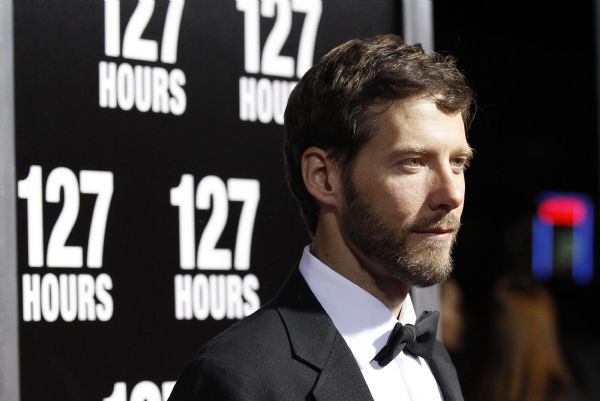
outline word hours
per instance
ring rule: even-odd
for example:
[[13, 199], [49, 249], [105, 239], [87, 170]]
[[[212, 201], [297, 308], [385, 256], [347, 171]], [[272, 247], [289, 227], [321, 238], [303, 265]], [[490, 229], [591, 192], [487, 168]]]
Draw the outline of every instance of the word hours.
[[[273, 121], [278, 124], [283, 124], [283, 114], [290, 94], [296, 83], [292, 78], [301, 78], [308, 69], [312, 66], [317, 33], [322, 11], [322, 0], [236, 0], [237, 10], [244, 14], [244, 71], [255, 76], [243, 76], [239, 78], [239, 114], [242, 121], [256, 121], [266, 124]], [[299, 38], [296, 58], [281, 54], [281, 50], [290, 36], [294, 12], [304, 14], [304, 20]], [[275, 18], [274, 24], [267, 37], [261, 52], [260, 32], [261, 18]], [[282, 79], [272, 79], [260, 75], [284, 78]]]
[[134, 108], [139, 111], [180, 115], [186, 111], [187, 97], [185, 92], [186, 76], [182, 70], [168, 67], [177, 62], [177, 55], [180, 27], [185, 0], [169, 0], [164, 22], [160, 47], [160, 59], [158, 40], [141, 38], [155, 10], [155, 0], [138, 0], [136, 7], [126, 24], [123, 35], [121, 35], [121, 0], [104, 0], [104, 53], [107, 57], [155, 63], [160, 62], [166, 66], [150, 66], [137, 63], [110, 61], [99, 61], [99, 106], [105, 108], [117, 108], [128, 111]]
[[[106, 226], [113, 192], [113, 172], [85, 170], [79, 171], [79, 177], [67, 167], [57, 167], [50, 172], [44, 186], [41, 166], [34, 165], [29, 168], [28, 176], [18, 182], [18, 198], [26, 200], [28, 266], [32, 269], [39, 269], [45, 266], [49, 268], [60, 268], [72, 270], [67, 274], [57, 274], [50, 272], [41, 272], [22, 274], [22, 301], [24, 321], [44, 321], [53, 322], [61, 318], [66, 322], [79, 321], [110, 320], [113, 312], [113, 301], [110, 291], [113, 285], [111, 277], [105, 273], [98, 273], [102, 266]], [[76, 245], [66, 245], [80, 213], [80, 198], [82, 194], [95, 195], [95, 202], [90, 222], [86, 253], [85, 266], [90, 269], [87, 273], [70, 269], [80, 269], [84, 267], [84, 247]], [[60, 213], [52, 227], [46, 249], [44, 240], [44, 199], [47, 204], [63, 203]]]
[[[253, 274], [239, 274], [250, 269], [250, 258], [253, 228], [260, 197], [260, 185], [258, 180], [252, 179], [229, 178], [226, 182], [219, 177], [211, 175], [203, 177], [194, 189], [194, 176], [184, 173], [178, 186], [170, 190], [170, 204], [178, 208], [179, 226], [179, 242], [180, 268], [187, 271], [195, 269], [218, 271], [230, 271], [234, 269], [241, 273], [185, 274], [175, 275], [175, 317], [179, 320], [204, 320], [210, 317], [215, 320], [241, 318], [255, 311], [261, 304], [256, 292], [259, 288], [258, 278]], [[241, 202], [242, 206], [237, 228], [234, 252], [227, 248], [218, 248], [217, 244], [228, 222], [230, 202]], [[196, 244], [196, 220], [195, 213], [196, 209], [211, 211], [197, 246]]]

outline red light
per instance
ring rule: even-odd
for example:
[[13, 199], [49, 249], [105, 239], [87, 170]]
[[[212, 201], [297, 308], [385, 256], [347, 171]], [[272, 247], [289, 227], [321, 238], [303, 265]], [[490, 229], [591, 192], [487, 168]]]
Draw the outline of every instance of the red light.
[[579, 199], [575, 197], [570, 197], [559, 196], [547, 199], [541, 202], [538, 209], [538, 216], [544, 223], [559, 226], [565, 226], [572, 227], [583, 222], [587, 215], [587, 210], [585, 204]]

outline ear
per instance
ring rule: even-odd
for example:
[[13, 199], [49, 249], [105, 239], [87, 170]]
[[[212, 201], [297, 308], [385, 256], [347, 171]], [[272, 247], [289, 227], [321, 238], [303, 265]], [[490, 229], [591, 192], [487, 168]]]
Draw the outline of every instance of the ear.
[[320, 205], [339, 206], [342, 194], [341, 177], [341, 171], [335, 162], [329, 157], [329, 153], [320, 148], [312, 146], [306, 149], [303, 154], [301, 162], [302, 174], [305, 186], [307, 190], [315, 199]]

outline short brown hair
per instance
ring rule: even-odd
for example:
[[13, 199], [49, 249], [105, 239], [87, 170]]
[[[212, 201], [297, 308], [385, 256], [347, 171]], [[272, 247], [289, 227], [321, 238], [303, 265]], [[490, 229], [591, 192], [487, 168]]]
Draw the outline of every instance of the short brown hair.
[[362, 146], [376, 134], [375, 123], [372, 106], [406, 99], [416, 95], [425, 96], [433, 101], [445, 112], [461, 112], [466, 126], [470, 121], [470, 110], [473, 99], [473, 91], [466, 83], [463, 74], [457, 69], [455, 59], [435, 53], [426, 54], [420, 44], [408, 45], [398, 36], [389, 34], [369, 39], [355, 39], [342, 44], [332, 50], [306, 73], [291, 93], [285, 113], [284, 155], [286, 172], [289, 188], [298, 202], [304, 219], [312, 236], [315, 232], [318, 219], [319, 206], [305, 188], [301, 171], [301, 161], [304, 151], [311, 146], [323, 148], [344, 170], [348, 167]]

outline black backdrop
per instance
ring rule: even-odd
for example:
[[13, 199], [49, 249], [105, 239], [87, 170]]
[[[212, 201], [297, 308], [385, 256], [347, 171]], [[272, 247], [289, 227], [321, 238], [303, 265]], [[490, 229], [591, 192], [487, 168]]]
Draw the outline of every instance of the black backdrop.
[[290, 89], [306, 67], [335, 45], [353, 37], [398, 31], [401, 18], [400, 6], [391, 0], [370, 1], [367, 13], [363, 1], [218, 0], [124, 1], [113, 0], [59, 1], [29, 0], [14, 2], [16, 153], [18, 192], [18, 268], [20, 280], [20, 364], [22, 400], [66, 400], [157, 401], [167, 398], [169, 387], [196, 348], [238, 318], [248, 314], [274, 294], [280, 282], [297, 261], [307, 237], [283, 178], [280, 116]]
[[[22, 399], [159, 400], [167, 395], [161, 385], [174, 379], [196, 348], [236, 319], [177, 319], [175, 304], [175, 276], [198, 277], [196, 293], [227, 294], [233, 315], [266, 301], [295, 262], [308, 239], [282, 176], [281, 129], [272, 113], [298, 76], [295, 66], [307, 16], [316, 17], [315, 8], [292, 12], [288, 32], [286, 17], [299, 2], [270, 1], [277, 12], [261, 11], [256, 0], [157, 1], [151, 13], [147, 3], [134, 19], [137, 1], [25, 1], [14, 2], [17, 179], [21, 188], [18, 203], [18, 264], [21, 307], [19, 329]], [[469, 134], [477, 155], [467, 175], [468, 187], [463, 227], [455, 255], [456, 277], [463, 288], [470, 332], [465, 353], [455, 358], [466, 387], [474, 380], [484, 351], [487, 304], [495, 279], [509, 270], [529, 271], [531, 218], [538, 192], [550, 190], [586, 193], [597, 202], [598, 183], [596, 82], [593, 3], [589, 1], [563, 5], [533, 4], [517, 7], [505, 2], [434, 2], [435, 49], [455, 54], [477, 92], [479, 111]], [[547, 282], [557, 302], [567, 360], [584, 390], [598, 398], [598, 329], [593, 317], [598, 307], [598, 277], [582, 288], [562, 274]], [[344, 39], [384, 32], [402, 32], [400, 1], [307, 2], [323, 5], [317, 26], [313, 60]], [[180, 266], [179, 212], [194, 205], [199, 180], [209, 175], [202, 192], [210, 201], [208, 209], [191, 208], [195, 213], [193, 258], [210, 217], [228, 212], [217, 242], [207, 247], [234, 251], [250, 244], [249, 269], [185, 269]], [[292, 57], [291, 78], [288, 58], [275, 74], [259, 68], [263, 53]], [[81, 268], [68, 268], [60, 264], [80, 264], [77, 251], [48, 264], [49, 249], [64, 251], [63, 245], [81, 247]], [[26, 290], [29, 311], [40, 306], [40, 321], [25, 320], [23, 282], [40, 280], [40, 288]], [[249, 237], [237, 233], [244, 205], [254, 218]], [[185, 174], [185, 194], [181, 208], [172, 204], [171, 189], [179, 186]], [[105, 227], [104, 240], [88, 244], [94, 207], [98, 218], [94, 233]], [[88, 267], [87, 256], [91, 249], [101, 250], [102, 267]], [[81, 307], [53, 299], [72, 288]], [[156, 100], [128, 92], [145, 86], [158, 93]], [[65, 207], [76, 217], [73, 225], [56, 222]], [[256, 32], [244, 27], [259, 22], [259, 45], [244, 42]], [[243, 119], [240, 112], [240, 81], [256, 95], [243, 97]], [[196, 304], [211, 305], [222, 315], [221, 298], [204, 302], [200, 295]], [[58, 226], [68, 233], [66, 241], [49, 241]], [[101, 63], [109, 70], [115, 66], [114, 78], [101, 80]], [[141, 44], [142, 52], [124, 52], [123, 43]], [[138, 72], [149, 84], [129, 86]], [[65, 321], [59, 307], [68, 318], [76, 308], [75, 321]], [[246, 47], [256, 62], [246, 65]], [[97, 194], [111, 200], [107, 210]], [[86, 320], [78, 320], [78, 310], [85, 310]], [[268, 53], [266, 43], [271, 36], [275, 41]], [[252, 187], [237, 193], [240, 183]], [[107, 97], [101, 102], [101, 81]], [[95, 320], [90, 320], [89, 305], [93, 307]], [[38, 249], [29, 263], [30, 249]], [[119, 70], [122, 89], [117, 94]], [[105, 225], [101, 210], [107, 211]]]
[[[568, 3], [527, 3], [462, 1], [434, 3], [435, 51], [450, 52], [458, 58], [458, 63], [477, 92], [478, 112], [471, 128], [469, 142], [478, 151], [467, 176], [466, 204], [461, 232], [455, 254], [455, 277], [463, 290], [467, 327], [463, 354], [455, 356], [466, 392], [478, 382], [489, 347], [487, 331], [494, 285], [497, 278], [511, 272], [531, 272], [531, 223], [536, 211], [538, 194], [545, 191], [574, 192], [590, 196], [596, 208], [595, 223], [598, 228], [598, 137], [597, 48], [597, 2], [587, 1]], [[553, 277], [543, 284], [549, 289], [557, 307], [560, 338], [569, 367], [586, 398], [592, 400], [600, 399], [600, 342], [600, 331], [595, 316], [600, 306], [598, 266], [599, 254], [595, 245], [593, 280], [585, 285], [577, 285], [571, 278], [570, 265], [563, 271], [555, 269]]]

